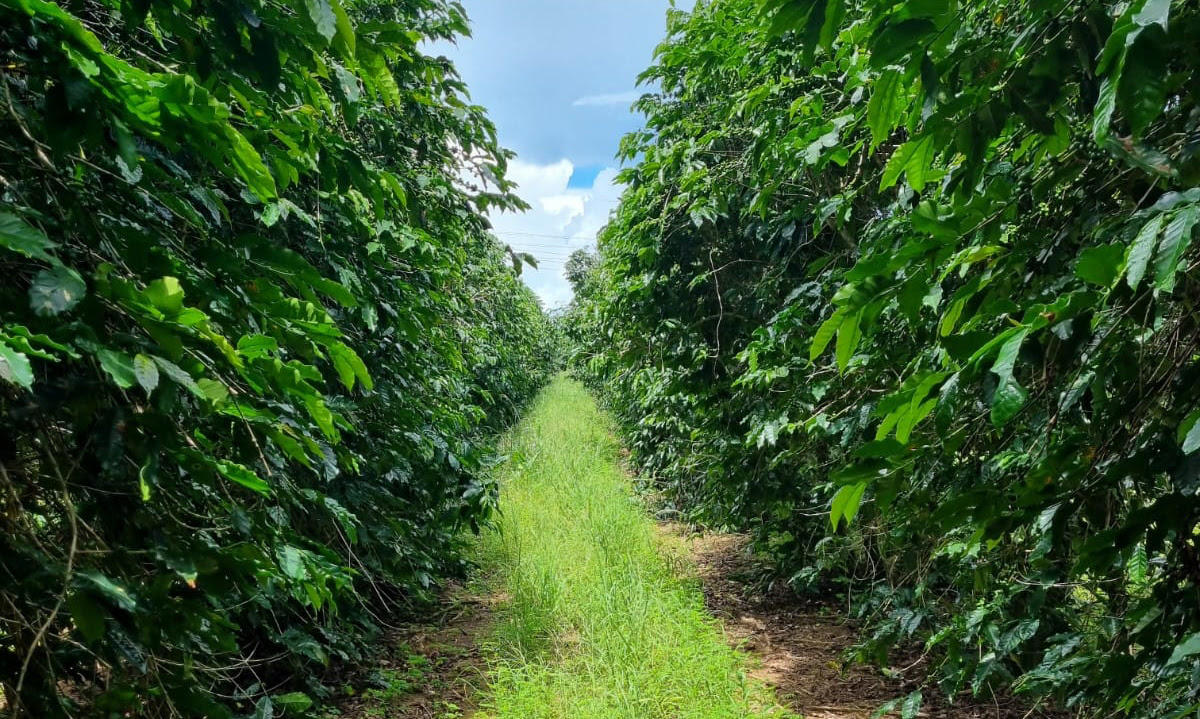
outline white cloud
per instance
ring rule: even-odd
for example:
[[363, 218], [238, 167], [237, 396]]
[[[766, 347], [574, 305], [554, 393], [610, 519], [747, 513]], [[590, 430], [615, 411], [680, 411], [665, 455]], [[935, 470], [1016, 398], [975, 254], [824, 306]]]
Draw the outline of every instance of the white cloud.
[[565, 194], [539, 198], [538, 202], [544, 212], [556, 216], [567, 214], [571, 217], [584, 214], [586, 205], [586, 199], [583, 195], [571, 194]]
[[566, 159], [548, 165], [540, 165], [519, 160], [510, 162], [508, 177], [519, 184], [517, 193], [533, 208], [525, 213], [496, 212], [490, 216], [496, 236], [516, 250], [529, 253], [539, 260], [539, 269], [525, 268], [523, 278], [549, 308], [570, 302], [572, 291], [563, 273], [565, 262], [571, 252], [583, 247], [594, 247], [596, 234], [605, 224], [620, 195], [621, 187], [615, 183], [616, 168], [609, 168], [600, 172], [590, 188], [568, 188], [574, 165]]
[[566, 187], [574, 171], [574, 166], [569, 160], [563, 159], [550, 165], [539, 165], [516, 159], [509, 163], [506, 177], [519, 185], [519, 194], [528, 201], [551, 194]]
[[624, 92], [592, 95], [581, 97], [572, 102], [572, 107], [600, 107], [617, 105], [628, 106], [641, 97], [642, 92], [637, 90], [630, 90]]

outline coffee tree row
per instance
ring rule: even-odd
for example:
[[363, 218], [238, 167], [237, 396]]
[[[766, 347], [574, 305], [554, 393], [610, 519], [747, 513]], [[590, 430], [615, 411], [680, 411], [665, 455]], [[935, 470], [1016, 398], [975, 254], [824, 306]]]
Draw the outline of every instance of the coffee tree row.
[[458, 569], [460, 533], [483, 520], [493, 502], [488, 436], [512, 417], [548, 375], [558, 353], [554, 335], [535, 298], [514, 275], [511, 254], [487, 234], [486, 209], [517, 207], [493, 129], [446, 60], [425, 54], [425, 43], [466, 33], [462, 8], [449, 0], [381, 1], [0, 0], [0, 354], [0, 716], [255, 717], [294, 715], [309, 708], [329, 670], [360, 658], [387, 611], [426, 592], [438, 578]]
[[[577, 299], [570, 314], [581, 368], [623, 420], [637, 464], [694, 517], [750, 528], [785, 578], [799, 588], [847, 591], [869, 630], [862, 652], [882, 660], [897, 641], [923, 646], [943, 690], [986, 693], [1007, 688], [1064, 706], [1142, 717], [1182, 716], [1197, 708], [1200, 666], [1200, 382], [1196, 229], [1200, 211], [1200, 6], [1188, 1], [700, 0], [692, 14], [672, 12], [669, 34], [644, 78], [657, 89], [640, 100], [647, 127], [624, 140], [626, 193], [600, 243], [598, 267], [576, 257]], [[921, 702], [916, 693], [899, 706], [911, 717]]]

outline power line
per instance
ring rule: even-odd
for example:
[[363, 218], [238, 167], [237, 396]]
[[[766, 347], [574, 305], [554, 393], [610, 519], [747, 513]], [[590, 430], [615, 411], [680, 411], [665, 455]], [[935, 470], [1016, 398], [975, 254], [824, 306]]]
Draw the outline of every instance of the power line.
[[555, 259], [566, 261], [570, 259], [572, 255], [567, 253], [552, 252], [548, 252], [540, 250], [535, 250], [526, 248], [514, 247], [514, 251], [533, 255], [540, 258]]
[[555, 235], [515, 231], [493, 230], [491, 234], [506, 235], [510, 235], [534, 237], [567, 240], [576, 240], [580, 239], [591, 240], [596, 240], [596, 233], [582, 236], [578, 235], [567, 236], [565, 235]]
[[530, 247], [526, 245], [519, 245], [515, 244], [509, 246], [515, 249], [527, 249], [533, 251], [541, 251], [553, 254], [560, 254], [564, 256], [568, 256], [574, 254], [575, 250], [570, 248]]
[[591, 247], [591, 243], [584, 245], [575, 245], [556, 243], [552, 243], [542, 240], [532, 240], [516, 238], [512, 239], [505, 238], [505, 241], [511, 244], [520, 244], [526, 246], [544, 247], [554, 249], [565, 249]]
[[561, 255], [564, 257], [574, 254], [574, 250], [570, 251], [563, 251], [563, 248], [552, 248], [532, 247], [516, 245], [509, 246], [516, 251], [527, 251], [532, 253], [536, 253], [540, 252], [544, 253]]
[[572, 252], [579, 249], [591, 249], [595, 247], [595, 244], [580, 245], [558, 244], [539, 242], [517, 239], [505, 240], [506, 243], [515, 246], [520, 246], [533, 247], [543, 249], [565, 251]]

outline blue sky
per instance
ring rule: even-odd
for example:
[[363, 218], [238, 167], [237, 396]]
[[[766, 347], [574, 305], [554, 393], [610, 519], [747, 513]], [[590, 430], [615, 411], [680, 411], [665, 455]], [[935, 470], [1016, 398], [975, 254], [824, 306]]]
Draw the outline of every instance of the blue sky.
[[603, 225], [620, 192], [613, 182], [617, 164], [614, 158], [621, 136], [641, 125], [641, 119], [628, 108], [640, 93], [635, 79], [652, 62], [653, 50], [665, 35], [665, 16], [670, 0], [465, 0], [463, 4], [471, 18], [473, 37], [461, 39], [456, 47], [438, 47], [454, 61], [470, 89], [473, 102], [485, 106], [498, 129], [501, 144], [519, 154], [510, 174], [520, 185], [519, 193], [534, 209], [523, 215], [501, 214], [491, 217], [499, 238], [535, 255], [541, 260], [539, 271], [526, 270], [526, 280], [549, 307], [568, 302], [571, 290], [562, 276], [563, 261], [574, 248], [594, 245], [595, 232]]

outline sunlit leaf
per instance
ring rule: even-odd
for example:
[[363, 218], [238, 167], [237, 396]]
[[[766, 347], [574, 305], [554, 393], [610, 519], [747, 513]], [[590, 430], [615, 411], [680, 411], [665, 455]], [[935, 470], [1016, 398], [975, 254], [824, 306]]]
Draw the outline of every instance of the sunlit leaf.
[[32, 367], [26, 355], [18, 352], [4, 342], [0, 340], [0, 378], [6, 381], [27, 389], [32, 386], [34, 379]]
[[159, 383], [159, 372], [157, 366], [151, 357], [143, 354], [139, 354], [134, 357], [133, 366], [135, 377], [138, 383], [145, 391], [148, 394], [152, 393]]
[[96, 354], [101, 367], [121, 389], [128, 389], [137, 384], [138, 379], [134, 364], [134, 358], [122, 352], [105, 349]]

